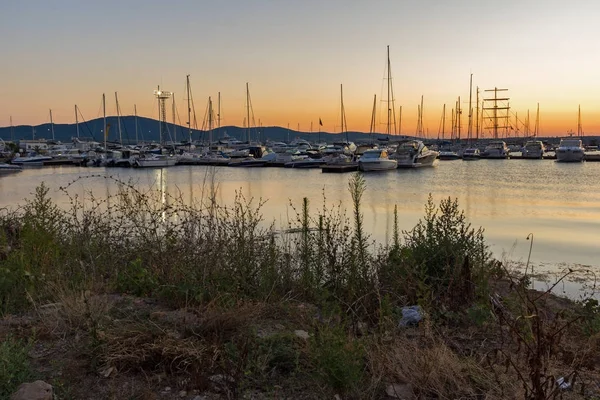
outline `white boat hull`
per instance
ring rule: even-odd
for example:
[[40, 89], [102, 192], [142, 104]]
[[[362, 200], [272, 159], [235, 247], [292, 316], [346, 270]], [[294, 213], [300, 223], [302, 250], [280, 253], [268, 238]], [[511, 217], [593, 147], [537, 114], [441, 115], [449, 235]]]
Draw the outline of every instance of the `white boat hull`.
[[397, 168], [398, 164], [396, 160], [384, 159], [380, 159], [376, 160], [358, 160], [358, 166], [359, 170], [366, 172], [373, 171], [380, 171], [393, 170]]
[[578, 149], [573, 150], [571, 149], [560, 149], [556, 151], [557, 162], [582, 162], [584, 159], [584, 152]]
[[142, 168], [160, 168], [174, 166], [177, 161], [175, 158], [169, 158], [167, 159], [156, 160], [150, 159], [140, 159], [136, 160], [136, 166]]
[[419, 156], [415, 157], [414, 159], [410, 158], [401, 158], [397, 159], [398, 163], [397, 168], [415, 168], [432, 167], [437, 164], [437, 153], [433, 152], [427, 155]]
[[522, 154], [522, 158], [525, 159], [542, 159], [543, 157], [543, 152], [541, 151], [524, 151]]

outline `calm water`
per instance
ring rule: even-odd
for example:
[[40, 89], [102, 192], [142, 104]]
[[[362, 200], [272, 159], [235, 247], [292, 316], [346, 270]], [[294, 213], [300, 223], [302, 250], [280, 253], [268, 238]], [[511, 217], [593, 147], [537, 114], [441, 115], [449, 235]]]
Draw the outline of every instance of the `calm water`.
[[[424, 205], [430, 192], [436, 202], [445, 197], [457, 197], [469, 220], [476, 226], [484, 226], [487, 239], [497, 257], [505, 254], [510, 260], [526, 261], [529, 245], [526, 236], [532, 232], [534, 236], [532, 259], [536, 264], [557, 268], [563, 264], [600, 266], [600, 163], [562, 164], [546, 160], [484, 160], [469, 162], [457, 161], [441, 161], [437, 167], [419, 170], [404, 170], [366, 174], [367, 187], [363, 210], [367, 228], [377, 241], [385, 242], [391, 237], [394, 204], [398, 206], [401, 229], [411, 229], [423, 214]], [[99, 176], [110, 175], [126, 181], [131, 180], [141, 187], [154, 185], [172, 194], [180, 193], [185, 201], [200, 195], [210, 167], [196, 166], [178, 166], [162, 170], [116, 169], [61, 167], [26, 170], [19, 175], [0, 177], [0, 207], [21, 204], [43, 181], [51, 188], [50, 193], [59, 204], [67, 204], [65, 196], [57, 189], [80, 177], [88, 177], [79, 181], [70, 188], [72, 193], [93, 192], [96, 197], [116, 192], [116, 182]], [[313, 210], [323, 205], [323, 189], [329, 206], [341, 201], [344, 206], [349, 205], [350, 197], [347, 188], [350, 174], [324, 174], [317, 170], [303, 170], [276, 168], [222, 168], [216, 169], [220, 200], [228, 204], [238, 189], [245, 197], [268, 200], [263, 210], [266, 219], [283, 226], [293, 212], [289, 206], [290, 201], [299, 206], [303, 197], [309, 197]]]

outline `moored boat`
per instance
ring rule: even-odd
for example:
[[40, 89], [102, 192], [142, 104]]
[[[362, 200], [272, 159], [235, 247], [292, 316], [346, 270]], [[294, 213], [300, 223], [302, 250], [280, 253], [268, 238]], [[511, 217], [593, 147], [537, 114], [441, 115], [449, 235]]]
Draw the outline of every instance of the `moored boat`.
[[16, 157], [11, 160], [11, 164], [20, 165], [43, 165], [44, 162], [52, 160], [52, 157], [48, 156], [40, 155], [34, 152], [32, 152], [25, 156], [22, 156], [17, 152]]
[[160, 168], [174, 166], [177, 161], [176, 157], [159, 154], [150, 154], [146, 153], [137, 158], [134, 165], [135, 167], [146, 168]]
[[532, 141], [527, 141], [521, 151], [522, 155], [522, 158], [527, 159], [542, 159], [545, 153], [543, 142], [538, 140], [530, 140]]
[[480, 150], [477, 148], [468, 148], [464, 150], [463, 149], [462, 158], [464, 160], [468, 160], [468, 161], [472, 160], [476, 160], [480, 159]]
[[582, 144], [582, 140], [575, 138], [565, 138], [560, 140], [560, 144], [556, 152], [557, 162], [583, 162], [585, 155], [585, 150]]
[[359, 170], [364, 171], [378, 171], [391, 170], [396, 169], [398, 164], [396, 160], [390, 159], [388, 155], [387, 150], [383, 149], [372, 149], [364, 152], [358, 161], [358, 166]]
[[509, 149], [504, 141], [491, 141], [485, 148], [481, 154], [481, 158], [496, 159], [509, 159]]
[[4, 163], [0, 163], [0, 176], [5, 175], [21, 172], [23, 168], [21, 166], [17, 165], [13, 165]]
[[397, 161], [398, 168], [410, 168], [431, 167], [435, 165], [438, 157], [438, 152], [427, 148], [421, 140], [410, 140], [399, 145], [395, 153], [390, 156], [390, 158]]

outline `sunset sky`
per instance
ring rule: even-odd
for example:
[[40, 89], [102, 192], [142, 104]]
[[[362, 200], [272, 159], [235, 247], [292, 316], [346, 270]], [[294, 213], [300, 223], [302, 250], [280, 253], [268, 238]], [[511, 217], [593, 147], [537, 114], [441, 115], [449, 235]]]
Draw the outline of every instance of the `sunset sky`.
[[[424, 125], [430, 136], [437, 136], [443, 103], [448, 108], [446, 130], [450, 129], [450, 110], [461, 95], [464, 127], [468, 111], [469, 75], [473, 72], [473, 84], [483, 89], [507, 88], [512, 110], [524, 121], [528, 108], [534, 125], [536, 104], [540, 102], [541, 134], [560, 134], [577, 129], [577, 108], [580, 103], [585, 134], [600, 134], [600, 2], [587, 0], [424, 1], [286, 0], [235, 0], [203, 1], [107, 0], [95, 2], [76, 0], [5, 0], [0, 3], [0, 81], [5, 94], [0, 99], [0, 126], [7, 126], [11, 115], [15, 125], [48, 123], [50, 107], [56, 123], [73, 123], [75, 103], [87, 120], [101, 116], [101, 93], [107, 93], [107, 114], [115, 114], [114, 91], [118, 91], [122, 114], [132, 114], [135, 103], [140, 115], [158, 118], [153, 92], [157, 85], [174, 93], [181, 121], [185, 123], [185, 76], [190, 74], [197, 118], [203, 120], [208, 97], [222, 93], [222, 125], [243, 125], [245, 113], [245, 82], [249, 82], [255, 118], [266, 126], [281, 125], [308, 131], [312, 120], [316, 131], [320, 116], [326, 132], [340, 130], [340, 84], [344, 84], [344, 100], [348, 130], [369, 131], [374, 93], [380, 100], [386, 96], [386, 48], [389, 44], [396, 109], [403, 105], [402, 134], [414, 133], [420, 96], [424, 96]], [[378, 102], [378, 131], [384, 131], [385, 105]]]

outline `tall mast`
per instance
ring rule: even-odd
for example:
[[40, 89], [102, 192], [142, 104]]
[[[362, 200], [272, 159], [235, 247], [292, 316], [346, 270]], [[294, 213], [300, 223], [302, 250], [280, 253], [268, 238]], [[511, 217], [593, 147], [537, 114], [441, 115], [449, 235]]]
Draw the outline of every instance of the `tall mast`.
[[220, 135], [220, 130], [221, 124], [220, 126], [221, 116], [221, 96], [219, 91], [218, 93], [218, 102], [217, 117], [217, 121], [218, 135]]
[[159, 120], [159, 140], [161, 147], [164, 143], [162, 126], [163, 128], [162, 119], [161, 107], [160, 92], [160, 86], [157, 86], [157, 92], [159, 95], [157, 96], [157, 100]]
[[247, 118], [247, 140], [249, 144], [250, 142], [250, 102], [249, 91], [249, 87], [248, 83], [246, 83], [247, 93]]
[[457, 106], [457, 132], [458, 140], [462, 139], [461, 138], [461, 117], [462, 111], [460, 101], [460, 96], [458, 97]]
[[391, 80], [390, 62], [389, 53], [389, 44], [387, 47], [387, 132], [388, 139], [391, 132], [391, 112], [390, 102]]
[[189, 77], [190, 77], [189, 73], [186, 77], [186, 81], [187, 101], [187, 111], [188, 116], [187, 120], [188, 130], [188, 136], [189, 136], [188, 140], [191, 146], [192, 139], [191, 120], [191, 116], [190, 95], [190, 86]]
[[538, 136], [540, 132], [539, 131], [539, 103], [537, 103], [536, 119], [535, 128], [534, 136], [536, 137]]
[[173, 127], [173, 141], [176, 142], [177, 142], [176, 128], [176, 117], [175, 98], [175, 93], [172, 93], [173, 97], [172, 98], [172, 107]]
[[582, 131], [581, 118], [581, 113], [580, 106], [579, 104], [578, 113], [578, 136], [580, 136], [581, 137], [583, 133]]
[[419, 103], [418, 105], [418, 109], [417, 122], [417, 126], [415, 134], [415, 136], [420, 137], [420, 133], [421, 129], [420, 125], [421, 123], [421, 109]]
[[371, 140], [372, 142], [373, 138], [372, 136], [375, 130], [375, 122], [376, 104], [376, 95], [375, 93], [374, 98], [372, 112], [370, 128], [370, 132]]
[[479, 123], [479, 89], [477, 86], [476, 93], [476, 138], [479, 139], [480, 128]]
[[451, 139], [454, 143], [455, 137], [456, 119], [455, 109], [453, 108], [451, 112], [452, 119], [451, 126]]
[[420, 124], [419, 122], [420, 128], [420, 134], [422, 138], [424, 138], [424, 134], [423, 119], [423, 110], [424, 112], [423, 105], [423, 95], [421, 96], [420, 115]]
[[213, 121], [212, 116], [213, 118], [212, 100], [210, 96], [209, 97], [209, 110], [208, 114], [209, 120], [209, 146], [211, 145], [212, 141], [212, 127]]
[[137, 112], [137, 108], [135, 104], [134, 105], [134, 114], [135, 128], [136, 146], [139, 142], [138, 135], [138, 123]]
[[116, 108], [117, 118], [117, 122], [119, 134], [119, 140], [122, 147], [123, 144], [122, 139], [122, 135], [120, 119], [120, 113], [118, 99], [117, 92], [115, 92]]
[[52, 111], [51, 109], [49, 110], [50, 118], [51, 130], [52, 138], [53, 142], [55, 140], [54, 129], [54, 127], [52, 115]]
[[75, 113], [76, 131], [76, 135], [78, 139], [80, 137], [78, 121], [78, 109], [76, 104], [74, 108], [75, 109]]
[[343, 85], [341, 84], [340, 83], [341, 103], [341, 118], [342, 128], [341, 132], [343, 133], [345, 128], [346, 136], [346, 140], [348, 143], [349, 139], [348, 140], [347, 124], [345, 118], [345, 113], [343, 99]]
[[469, 110], [468, 119], [469, 117], [468, 124], [468, 139], [469, 143], [472, 137], [472, 79], [473, 75], [471, 72], [470, 77], [470, 83], [469, 104]]
[[443, 108], [442, 123], [442, 139], [445, 139], [445, 127], [446, 109], [446, 104], [443, 104]]
[[402, 106], [400, 106], [399, 109], [399, 128], [398, 130], [400, 136], [402, 131], [402, 129], [401, 131], [402, 123]]
[[106, 113], [105, 95], [104, 92], [102, 97], [103, 117], [103, 124], [104, 144], [104, 149], [106, 152], [107, 148], [107, 132]]

